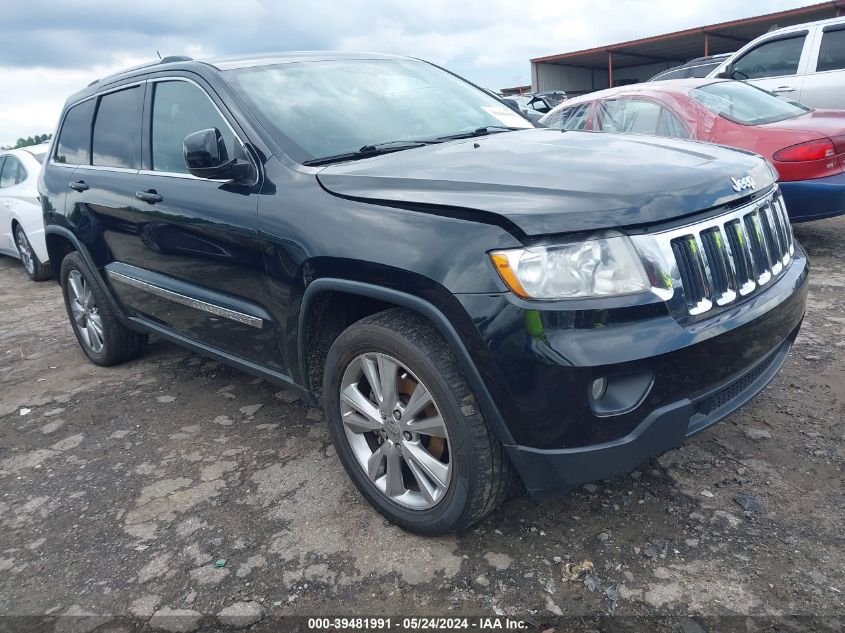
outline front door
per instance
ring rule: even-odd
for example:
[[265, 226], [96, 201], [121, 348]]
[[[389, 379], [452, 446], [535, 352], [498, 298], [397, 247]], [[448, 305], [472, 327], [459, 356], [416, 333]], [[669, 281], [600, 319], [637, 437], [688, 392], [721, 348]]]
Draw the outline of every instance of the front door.
[[257, 190], [259, 174], [255, 166], [249, 180], [238, 183], [197, 178], [188, 173], [183, 156], [183, 140], [188, 134], [211, 128], [221, 131], [229, 157], [247, 156], [236, 133], [203, 85], [188, 78], [172, 77], [148, 81], [144, 123], [144, 168], [133, 181], [133, 205], [129, 229], [111, 235], [108, 242], [116, 262], [108, 267], [109, 280], [125, 302], [141, 314], [189, 339], [244, 359], [282, 370], [272, 317], [265, 308], [263, 261], [257, 236]]
[[802, 31], [772, 38], [762, 42], [745, 53], [731, 65], [731, 72], [734, 79], [746, 81], [786, 99], [800, 100], [802, 85], [809, 55], [808, 32]]

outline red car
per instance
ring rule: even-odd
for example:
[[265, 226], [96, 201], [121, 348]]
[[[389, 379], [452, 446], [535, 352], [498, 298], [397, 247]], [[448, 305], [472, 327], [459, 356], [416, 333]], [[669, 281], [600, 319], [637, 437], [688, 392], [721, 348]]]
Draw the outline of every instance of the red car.
[[814, 110], [796, 102], [783, 100], [757, 87], [738, 81], [705, 78], [674, 80], [613, 88], [569, 99], [543, 117], [539, 124], [553, 128], [618, 133], [633, 133], [704, 141], [752, 151], [766, 157], [776, 168], [791, 220], [795, 222], [845, 215], [845, 110]]

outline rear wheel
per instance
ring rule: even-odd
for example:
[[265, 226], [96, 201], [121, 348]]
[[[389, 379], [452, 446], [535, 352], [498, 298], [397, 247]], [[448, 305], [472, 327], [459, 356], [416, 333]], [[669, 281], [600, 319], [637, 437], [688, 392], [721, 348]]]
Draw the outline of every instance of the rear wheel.
[[363, 495], [385, 517], [409, 531], [427, 535], [437, 535], [467, 528], [498, 506], [513, 481], [512, 469], [498, 440], [488, 428], [445, 340], [430, 323], [410, 312], [394, 309], [365, 318], [344, 331], [332, 345], [326, 362], [323, 397], [332, 437], [344, 467]]
[[147, 337], [126, 328], [115, 315], [107, 298], [98, 286], [83, 259], [76, 251], [67, 255], [62, 262], [61, 271], [61, 283], [67, 311], [75, 335], [82, 349], [91, 362], [104, 366], [111, 366], [135, 357], [143, 350]]
[[22, 227], [17, 225], [15, 232], [15, 243], [19, 253], [21, 261], [29, 277], [34, 281], [43, 281], [48, 279], [52, 276], [50, 267], [40, 262], [29, 241]]

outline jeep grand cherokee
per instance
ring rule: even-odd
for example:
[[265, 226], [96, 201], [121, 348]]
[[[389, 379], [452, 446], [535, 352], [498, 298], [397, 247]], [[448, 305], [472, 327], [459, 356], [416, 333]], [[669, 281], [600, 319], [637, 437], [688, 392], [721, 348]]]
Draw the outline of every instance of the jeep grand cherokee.
[[439, 534], [467, 527], [495, 508], [515, 482], [536, 496], [562, 492], [587, 481], [625, 472], [713, 424], [760, 392], [783, 364], [804, 315], [808, 269], [805, 255], [793, 237], [772, 167], [757, 155], [705, 144], [637, 136], [622, 137], [536, 128], [486, 92], [429, 62], [385, 55], [307, 53], [199, 61], [173, 57], [97, 81], [68, 100], [40, 185], [51, 264], [62, 287], [70, 321], [83, 352], [96, 364], [112, 365], [136, 356], [151, 333], [297, 391], [310, 404], [322, 403], [339, 458], [361, 493], [388, 519], [418, 534]]

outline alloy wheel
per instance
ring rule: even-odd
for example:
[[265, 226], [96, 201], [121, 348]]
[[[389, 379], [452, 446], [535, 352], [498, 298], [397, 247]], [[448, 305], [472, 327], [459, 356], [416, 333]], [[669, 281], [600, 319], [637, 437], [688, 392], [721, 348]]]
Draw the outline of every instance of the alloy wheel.
[[102, 319], [92, 293], [91, 287], [79, 271], [73, 269], [68, 276], [68, 292], [71, 309], [78, 330], [84, 342], [90, 350], [96, 353], [101, 352], [104, 346], [104, 335]]
[[30, 244], [22, 228], [18, 227], [16, 231], [16, 243], [23, 265], [30, 275], [35, 275], [35, 257]]
[[398, 504], [416, 510], [431, 509], [444, 498], [449, 488], [452, 471], [451, 449], [446, 425], [440, 409], [426, 386], [402, 363], [386, 354], [373, 352], [357, 356], [345, 370], [340, 387], [341, 418], [346, 436], [353, 454], [371, 482], [387, 497]]

